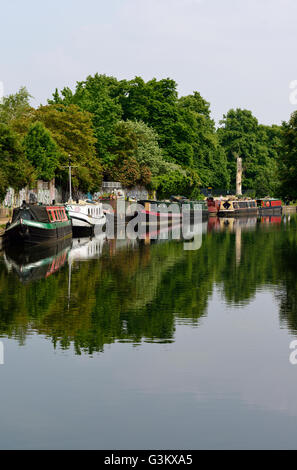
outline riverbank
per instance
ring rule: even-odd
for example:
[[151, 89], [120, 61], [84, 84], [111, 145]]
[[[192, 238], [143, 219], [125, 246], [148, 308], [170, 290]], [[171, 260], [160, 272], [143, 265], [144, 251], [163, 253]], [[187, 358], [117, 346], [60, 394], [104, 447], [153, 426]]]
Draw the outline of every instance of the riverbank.
[[291, 206], [283, 206], [283, 214], [293, 214], [297, 212], [297, 206], [293, 205]]

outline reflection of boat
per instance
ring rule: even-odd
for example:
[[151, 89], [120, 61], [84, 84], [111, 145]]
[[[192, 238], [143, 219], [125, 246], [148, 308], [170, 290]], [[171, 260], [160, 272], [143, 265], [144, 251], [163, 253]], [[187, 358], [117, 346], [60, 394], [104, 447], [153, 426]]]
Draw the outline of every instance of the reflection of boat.
[[69, 253], [68, 258], [69, 263], [76, 261], [85, 261], [91, 259], [95, 259], [100, 258], [106, 238], [106, 233], [101, 233], [103, 234], [98, 235], [93, 238], [89, 238], [73, 239], [72, 243], [72, 247]]
[[269, 215], [271, 216], [265, 215], [267, 216], [262, 216], [260, 219], [261, 224], [266, 225], [274, 224], [279, 225], [280, 225], [282, 221], [282, 217], [280, 214], [279, 216], [275, 215]]
[[63, 206], [48, 206], [33, 204], [28, 204], [24, 202], [20, 208], [14, 209], [13, 214], [12, 222], [6, 225], [5, 238], [9, 241], [31, 245], [35, 245], [45, 243], [55, 243], [59, 240], [72, 236], [72, 229], [71, 222], [69, 219]]
[[222, 217], [218, 220], [220, 220], [220, 226], [221, 230], [227, 230], [232, 232], [238, 228], [240, 228], [244, 230], [245, 231], [251, 230], [255, 230], [257, 226], [257, 221], [258, 221], [257, 217], [243, 217], [237, 218], [239, 217], [231, 218], [233, 217], [228, 217], [224, 218]]
[[104, 227], [106, 223], [106, 217], [103, 211], [102, 203], [83, 202], [75, 204], [67, 204], [66, 209], [72, 221], [73, 231], [73, 236], [92, 236], [94, 233], [95, 227]]
[[48, 277], [59, 270], [64, 265], [67, 260], [67, 254], [71, 246], [71, 239], [68, 238], [53, 245], [36, 247], [17, 247], [10, 245], [5, 246], [4, 258], [6, 266], [9, 271], [13, 270], [17, 273], [22, 282], [29, 282]]

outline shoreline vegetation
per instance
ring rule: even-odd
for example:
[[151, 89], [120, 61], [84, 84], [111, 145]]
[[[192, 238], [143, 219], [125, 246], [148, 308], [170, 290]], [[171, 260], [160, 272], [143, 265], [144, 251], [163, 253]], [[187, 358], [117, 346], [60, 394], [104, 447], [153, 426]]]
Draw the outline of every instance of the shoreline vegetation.
[[280, 197], [287, 203], [297, 202], [297, 110], [281, 125], [261, 125], [251, 111], [243, 109], [231, 109], [223, 116], [217, 128], [211, 116], [210, 105], [196, 90], [191, 95], [178, 97], [176, 82], [172, 79], [152, 80], [145, 82], [140, 76], [128, 81], [97, 74], [77, 83], [75, 91], [67, 87], [60, 91], [56, 89], [46, 105], [41, 105], [36, 109], [30, 105], [31, 96], [24, 86], [16, 94], [5, 97], [0, 105], [0, 202], [4, 199], [7, 189], [11, 187], [18, 190], [39, 180], [49, 181], [54, 178], [60, 186], [66, 188], [68, 183], [67, 164], [73, 165], [73, 192], [97, 192], [104, 181], [118, 181], [126, 188], [140, 185], [157, 192], [159, 199], [168, 197], [173, 194], [181, 194], [193, 199], [202, 199], [201, 187], [229, 190], [235, 187], [236, 160], [239, 156], [243, 162], [243, 189], [246, 195], [252, 197]]

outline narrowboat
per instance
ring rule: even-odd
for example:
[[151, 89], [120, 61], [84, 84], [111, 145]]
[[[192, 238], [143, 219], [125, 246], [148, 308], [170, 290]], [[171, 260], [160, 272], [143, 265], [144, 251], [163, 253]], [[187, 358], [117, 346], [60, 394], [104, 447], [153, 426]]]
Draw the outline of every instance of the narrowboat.
[[184, 213], [190, 212], [191, 219], [198, 211], [200, 212], [201, 210], [202, 217], [203, 219], [207, 218], [208, 214], [208, 208], [207, 201], [205, 200], [191, 200], [183, 196], [171, 196], [171, 200], [179, 203]]
[[142, 206], [141, 213], [142, 219], [142, 223], [153, 224], [159, 224], [178, 221], [182, 219], [182, 213], [180, 204], [176, 202], [167, 201], [139, 200], [138, 205]]
[[180, 221], [184, 217], [189, 217], [191, 220], [200, 213], [203, 219], [207, 218], [208, 212], [207, 203], [204, 201], [193, 201], [186, 199], [188, 198], [172, 196], [170, 201], [160, 201], [144, 200], [138, 201], [138, 205], [144, 206], [141, 212], [144, 218], [144, 222], [150, 224], [156, 223], [161, 224], [163, 220], [164, 223]]
[[73, 204], [66, 204], [66, 210], [72, 222], [73, 234], [74, 237], [84, 237], [93, 236], [95, 232], [96, 228], [103, 228], [106, 224], [106, 216], [103, 210], [103, 203], [94, 203], [90, 201], [84, 202], [83, 200], [82, 202]]
[[249, 199], [227, 199], [229, 200], [222, 201], [219, 209], [218, 216], [223, 217], [233, 217], [251, 215], [258, 215], [258, 210], [257, 201]]
[[72, 236], [72, 225], [64, 206], [50, 206], [34, 204], [28, 204], [25, 201], [20, 208], [14, 209], [13, 213], [12, 222], [6, 225], [5, 236], [5, 240], [10, 243], [16, 243], [28, 245], [36, 245], [46, 243], [55, 243], [58, 241]]
[[278, 215], [282, 214], [282, 201], [278, 199], [269, 198], [266, 198], [262, 199], [258, 199], [257, 201], [258, 211], [259, 215]]

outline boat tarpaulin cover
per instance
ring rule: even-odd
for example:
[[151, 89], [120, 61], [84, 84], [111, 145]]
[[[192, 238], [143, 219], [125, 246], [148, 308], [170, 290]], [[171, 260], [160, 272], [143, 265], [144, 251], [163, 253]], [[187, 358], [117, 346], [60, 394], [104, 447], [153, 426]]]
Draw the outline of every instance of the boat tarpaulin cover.
[[[13, 221], [15, 221], [22, 217], [22, 213], [26, 211], [27, 213], [30, 212], [32, 216], [32, 219], [35, 220], [39, 222], [46, 223], [50, 222], [48, 213], [46, 207], [47, 206], [29, 205], [29, 204], [24, 207], [14, 209], [13, 214]], [[29, 217], [24, 217], [27, 218]]]

